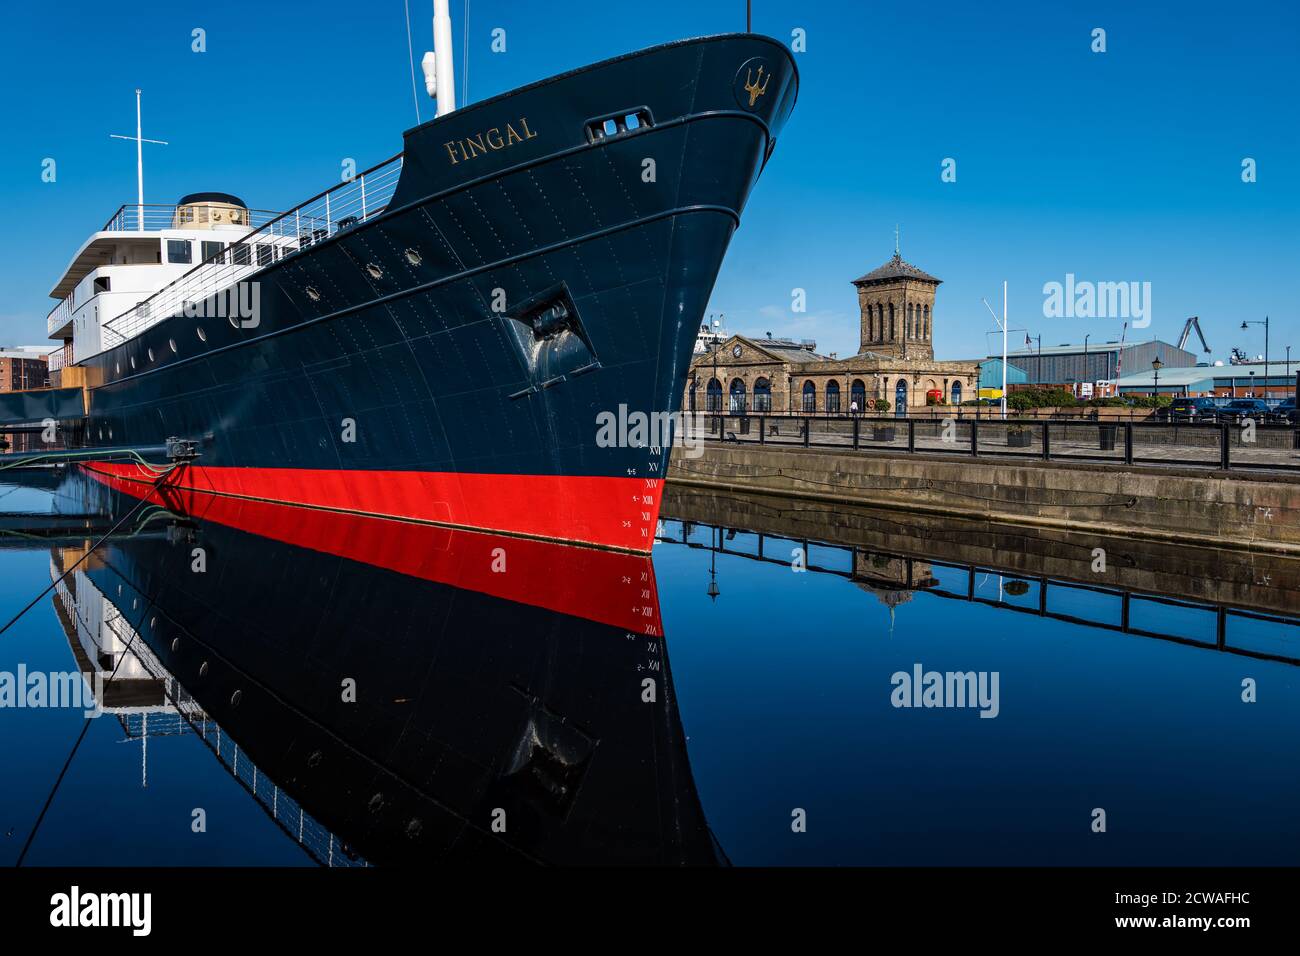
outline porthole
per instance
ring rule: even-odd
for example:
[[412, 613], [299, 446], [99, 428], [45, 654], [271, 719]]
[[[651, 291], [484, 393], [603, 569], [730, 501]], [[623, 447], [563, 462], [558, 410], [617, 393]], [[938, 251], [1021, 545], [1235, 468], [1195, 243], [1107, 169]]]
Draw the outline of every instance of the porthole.
[[169, 338], [168, 343], [170, 348], [173, 353], [178, 353], [177, 345], [174, 339]]
[[203, 342], [207, 342], [207, 337], [205, 332], [202, 327], [196, 327], [197, 337]]
[[377, 263], [368, 263], [366, 269], [371, 278], [378, 280], [383, 277], [383, 270]]
[[115, 363], [115, 374], [120, 376], [122, 371], [121, 363]]
[[136, 360], [134, 356], [131, 356], [129, 360], [132, 370], [135, 370], [137, 366]]
[[180, 648], [180, 643], [181, 643], [179, 638], [174, 638], [171, 644], [171, 650], [174, 652], [178, 652]]
[[208, 662], [204, 661], [201, 665], [198, 672], [198, 676], [201, 678], [206, 678], [209, 668]]
[[152, 629], [156, 627], [157, 621], [156, 615], [150, 618], [150, 628]]
[[319, 301], [321, 297], [319, 291], [312, 286], [307, 286], [304, 290], [309, 299], [314, 302]]
[[154, 362], [155, 358], [153, 350], [150, 347], [147, 351], [147, 356], [150, 363]]
[[242, 690], [236, 689], [232, 695], [230, 701], [231, 708], [237, 707], [240, 703], [242, 699]]
[[419, 266], [422, 262], [422, 258], [419, 252], [412, 248], [408, 248], [405, 252], [406, 259], [413, 266]]

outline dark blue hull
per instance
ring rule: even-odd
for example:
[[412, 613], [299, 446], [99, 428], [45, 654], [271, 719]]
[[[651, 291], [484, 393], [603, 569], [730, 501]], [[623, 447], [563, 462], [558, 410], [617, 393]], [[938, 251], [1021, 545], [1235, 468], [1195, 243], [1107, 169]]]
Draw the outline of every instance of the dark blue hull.
[[[608, 447], [598, 439], [597, 415], [620, 410], [677, 413], [695, 337], [732, 231], [794, 102], [798, 79], [790, 54], [776, 42], [749, 34], [674, 43], [592, 66], [466, 108], [406, 132], [402, 176], [386, 210], [260, 270], [260, 319], [253, 329], [214, 319], [171, 317], [84, 363], [93, 370], [87, 433], [95, 444], [145, 446], [173, 436], [199, 440], [201, 456], [189, 479], [191, 488], [648, 550], [668, 453], [658, 442]], [[489, 502], [523, 494], [533, 508], [560, 497], [584, 497], [581, 509], [551, 511], [551, 521], [522, 520]], [[640, 127], [599, 136], [600, 119], [637, 115]], [[629, 493], [648, 491], [653, 499], [628, 510]], [[758, 95], [754, 75], [768, 77]]]

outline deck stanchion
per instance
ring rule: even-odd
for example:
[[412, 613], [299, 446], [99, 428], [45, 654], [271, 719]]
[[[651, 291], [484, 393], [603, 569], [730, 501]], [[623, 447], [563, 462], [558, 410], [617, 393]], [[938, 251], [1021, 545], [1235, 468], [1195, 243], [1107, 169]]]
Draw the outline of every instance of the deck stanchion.
[[1222, 470], [1230, 470], [1230, 438], [1229, 425], [1226, 421], [1220, 424], [1220, 466]]
[[971, 424], [971, 455], [974, 457], [978, 457], [978, 422], [974, 420]]
[[915, 453], [916, 449], [915, 432], [915, 420], [909, 417], [907, 422], [908, 428], [908, 453]]
[[860, 446], [860, 419], [855, 417], [853, 421], [852, 440], [852, 446], [854, 450], [858, 450]]
[[1132, 422], [1125, 423], [1124, 448], [1124, 458], [1125, 464], [1133, 465], [1134, 459], [1133, 443], [1134, 431], [1134, 427]]
[[804, 436], [804, 447], [810, 447], [810, 419], [806, 416], [803, 420]]
[[1042, 436], [1042, 445], [1041, 456], [1043, 460], [1050, 460], [1050, 426], [1051, 424], [1050, 419], [1043, 423]]

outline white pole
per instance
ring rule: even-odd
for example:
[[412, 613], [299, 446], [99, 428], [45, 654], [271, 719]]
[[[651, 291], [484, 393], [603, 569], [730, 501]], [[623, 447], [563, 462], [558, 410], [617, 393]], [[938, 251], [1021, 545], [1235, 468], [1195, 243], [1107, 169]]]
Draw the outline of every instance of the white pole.
[[136, 87], [137, 107], [137, 133], [136, 137], [137, 147], [137, 173], [138, 187], [137, 228], [141, 231], [145, 230], [143, 211], [143, 172], [142, 149], [141, 98], [141, 89]]
[[1002, 328], [1003, 336], [1002, 375], [1001, 416], [1005, 420], [1007, 416], [1007, 399], [1006, 395], [1007, 385], [1007, 373], [1008, 351], [1007, 339], [1008, 333], [1007, 306], [1007, 281], [1004, 279], [1004, 302]]
[[456, 109], [453, 67], [454, 61], [449, 10], [449, 0], [434, 0], [434, 15], [433, 24], [437, 105], [436, 116], [442, 116]]

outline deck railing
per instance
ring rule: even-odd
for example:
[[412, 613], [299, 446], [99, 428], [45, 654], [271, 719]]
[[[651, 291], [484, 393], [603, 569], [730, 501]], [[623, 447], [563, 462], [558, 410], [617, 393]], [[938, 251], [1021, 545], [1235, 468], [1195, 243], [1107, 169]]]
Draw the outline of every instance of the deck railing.
[[402, 166], [402, 155], [397, 155], [283, 213], [238, 238], [220, 252], [208, 258], [137, 306], [104, 324], [103, 349], [113, 348], [167, 317], [198, 313], [207, 298], [235, 286], [274, 262], [294, 254], [383, 212], [396, 189]]
[[65, 345], [48, 354], [48, 367], [50, 372], [60, 370], [71, 362], [71, 345]]
[[47, 335], [53, 336], [56, 331], [71, 321], [73, 312], [73, 296], [69, 294], [53, 308], [47, 317]]
[[[108, 232], [128, 232], [155, 231], [177, 228], [191, 228], [203, 224], [203, 220], [177, 222], [176, 213], [183, 204], [123, 204], [99, 231]], [[257, 228], [270, 222], [281, 215], [279, 211], [252, 209], [247, 209], [248, 222], [236, 224], [249, 228]], [[201, 215], [207, 210], [200, 205], [197, 210]]]

